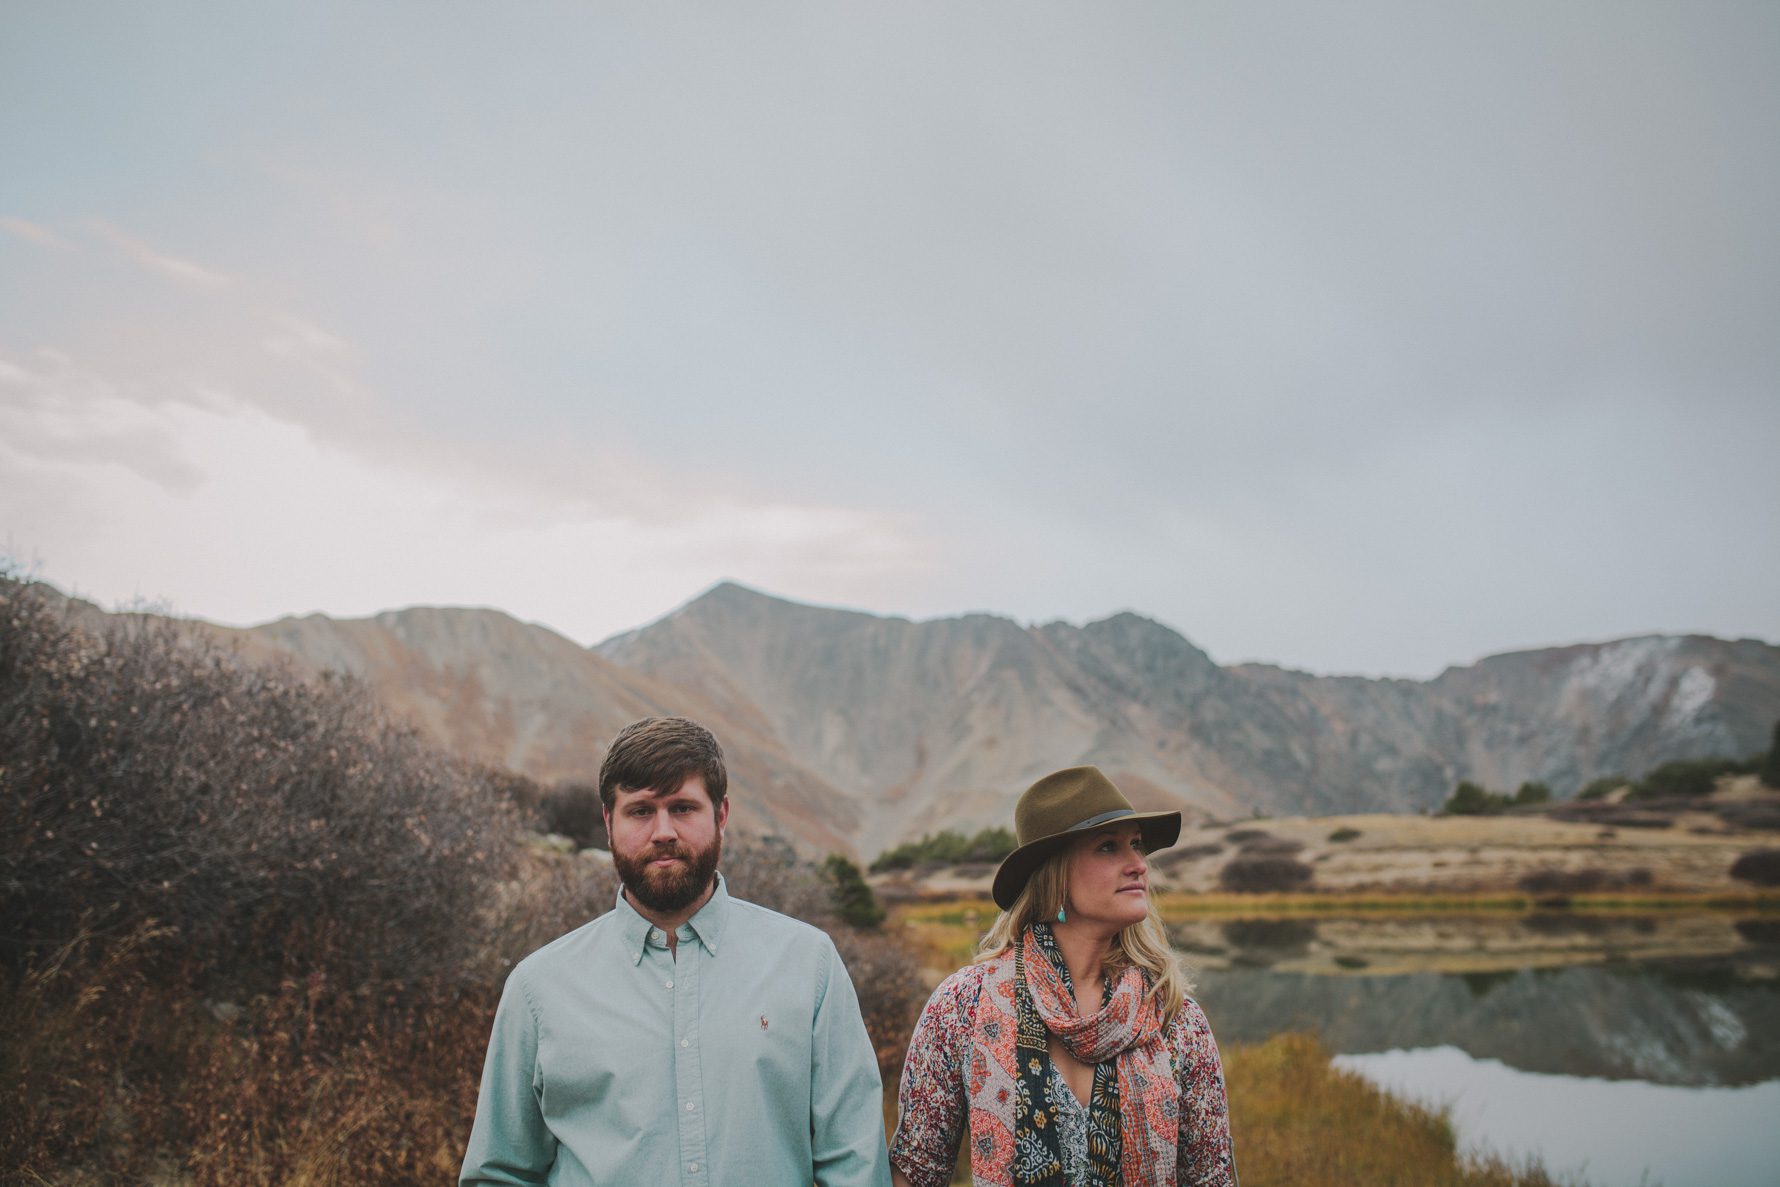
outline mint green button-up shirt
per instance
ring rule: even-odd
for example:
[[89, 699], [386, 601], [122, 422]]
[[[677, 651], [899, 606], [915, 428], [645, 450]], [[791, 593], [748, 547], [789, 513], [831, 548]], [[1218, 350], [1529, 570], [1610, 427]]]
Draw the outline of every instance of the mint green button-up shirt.
[[549, 1184], [564, 1187], [808, 1187], [886, 1187], [890, 1182], [882, 1117], [880, 1077], [852, 984], [830, 939], [817, 928], [730, 896], [720, 877], [712, 898], [677, 932], [677, 957], [669, 953], [665, 937], [618, 895], [617, 908], [531, 954], [511, 971], [497, 1011], [460, 1184]]

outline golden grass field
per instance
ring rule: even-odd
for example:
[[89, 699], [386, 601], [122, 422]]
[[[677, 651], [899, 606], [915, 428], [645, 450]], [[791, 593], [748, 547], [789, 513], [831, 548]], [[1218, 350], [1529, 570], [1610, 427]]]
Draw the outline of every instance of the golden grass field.
[[[1692, 908], [1703, 897], [1743, 904], [1765, 896], [1729, 875], [1737, 858], [1753, 850], [1780, 848], [1780, 829], [1731, 826], [1717, 811], [1729, 803], [1780, 805], [1780, 794], [1746, 778], [1728, 781], [1719, 795], [1679, 808], [1618, 804], [1616, 823], [1559, 819], [1541, 812], [1492, 816], [1439, 816], [1392, 814], [1265, 818], [1235, 822], [1187, 821], [1175, 846], [1155, 854], [1150, 871], [1154, 888], [1192, 898], [1167, 900], [1189, 910], [1248, 909], [1256, 894], [1222, 895], [1221, 876], [1232, 857], [1260, 853], [1284, 854], [1312, 872], [1297, 895], [1268, 895], [1266, 909], [1322, 909], [1325, 896], [1337, 897], [1343, 910], [1451, 905], [1471, 910], [1487, 906], [1521, 910], [1539, 895], [1528, 880], [1592, 874], [1599, 888], [1585, 897], [1597, 908], [1622, 898], [1642, 909], [1669, 903]], [[987, 898], [992, 864], [880, 875], [873, 882], [886, 900]]]

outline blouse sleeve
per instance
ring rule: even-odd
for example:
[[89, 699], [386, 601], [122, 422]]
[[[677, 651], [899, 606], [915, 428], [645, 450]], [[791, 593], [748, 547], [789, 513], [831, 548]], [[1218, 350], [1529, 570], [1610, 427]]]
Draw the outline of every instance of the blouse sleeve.
[[917, 1187], [945, 1187], [952, 1179], [968, 1118], [964, 1073], [971, 1037], [971, 1028], [986, 965], [971, 965], [954, 973], [938, 986], [923, 1009], [910, 1041], [898, 1091], [899, 1121], [889, 1147], [890, 1162]]
[[1234, 1164], [1225, 1084], [1217, 1045], [1201, 1007], [1189, 996], [1171, 1023], [1173, 1053], [1180, 1090], [1180, 1127], [1178, 1144], [1177, 1181], [1180, 1187], [1236, 1187], [1238, 1181]]

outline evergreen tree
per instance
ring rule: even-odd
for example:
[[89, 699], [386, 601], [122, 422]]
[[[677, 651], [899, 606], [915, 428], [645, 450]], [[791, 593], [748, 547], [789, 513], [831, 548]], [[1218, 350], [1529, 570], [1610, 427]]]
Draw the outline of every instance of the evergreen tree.
[[1549, 803], [1552, 798], [1551, 790], [1545, 783], [1537, 781], [1525, 781], [1517, 791], [1513, 801], [1517, 805], [1529, 805]]
[[837, 912], [848, 925], [857, 928], [875, 928], [883, 922], [886, 912], [876, 899], [871, 887], [865, 880], [858, 866], [843, 856], [834, 853], [826, 859], [823, 868], [831, 883], [831, 898]]
[[1459, 783], [1451, 797], [1446, 801], [1441, 810], [1444, 815], [1489, 815], [1501, 813], [1509, 802], [1507, 795], [1491, 792], [1474, 782], [1467, 780]]
[[1770, 748], [1761, 764], [1759, 775], [1761, 782], [1769, 788], [1780, 789], [1780, 721], [1776, 721]]
[[1609, 794], [1628, 784], [1630, 780], [1622, 774], [1597, 777], [1582, 788], [1576, 798], [1585, 801], [1603, 799]]

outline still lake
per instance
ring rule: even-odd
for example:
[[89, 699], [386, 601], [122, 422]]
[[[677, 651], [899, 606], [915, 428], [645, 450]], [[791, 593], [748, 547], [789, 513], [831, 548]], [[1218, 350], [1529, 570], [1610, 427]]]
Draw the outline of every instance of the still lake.
[[1528, 914], [1453, 914], [1194, 918], [1172, 921], [1170, 931], [1199, 985], [1195, 992], [1221, 1041], [1259, 1042], [1282, 1030], [1314, 1031], [1346, 1067], [1401, 1096], [1448, 1109], [1461, 1147], [1537, 1157], [1555, 1174], [1579, 1176], [1595, 1187], [1780, 1187], [1780, 917], [1689, 912], [1573, 914], [1553, 911]]

